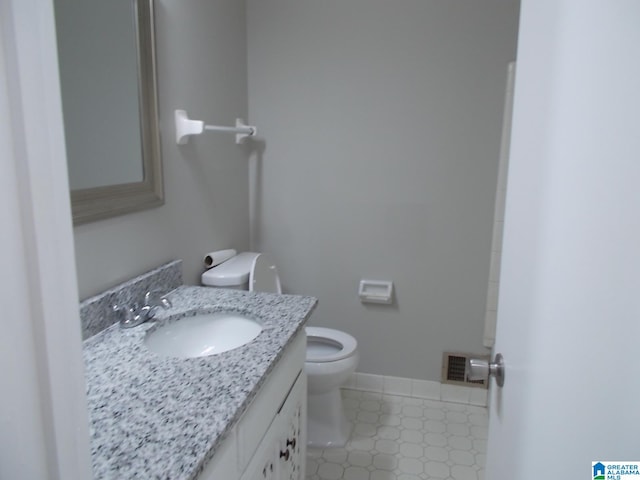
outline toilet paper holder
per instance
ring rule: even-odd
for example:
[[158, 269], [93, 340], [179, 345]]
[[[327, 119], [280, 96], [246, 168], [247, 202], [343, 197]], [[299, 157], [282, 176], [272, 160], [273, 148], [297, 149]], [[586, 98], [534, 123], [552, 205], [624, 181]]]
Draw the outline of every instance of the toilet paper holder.
[[368, 280], [364, 279], [360, 281], [358, 294], [362, 303], [392, 304], [393, 290], [393, 281], [388, 281]]

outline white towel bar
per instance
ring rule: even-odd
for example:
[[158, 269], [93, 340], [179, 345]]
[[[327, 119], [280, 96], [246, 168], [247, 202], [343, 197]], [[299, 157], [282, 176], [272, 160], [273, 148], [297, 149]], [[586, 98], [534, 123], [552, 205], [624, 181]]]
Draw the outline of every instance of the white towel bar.
[[239, 144], [243, 142], [246, 137], [257, 135], [257, 127], [246, 125], [242, 119], [236, 119], [236, 126], [232, 127], [209, 125], [205, 125], [203, 121], [189, 119], [186, 110], [175, 110], [176, 143], [181, 145], [186, 144], [190, 135], [199, 135], [205, 130], [236, 134], [236, 143]]

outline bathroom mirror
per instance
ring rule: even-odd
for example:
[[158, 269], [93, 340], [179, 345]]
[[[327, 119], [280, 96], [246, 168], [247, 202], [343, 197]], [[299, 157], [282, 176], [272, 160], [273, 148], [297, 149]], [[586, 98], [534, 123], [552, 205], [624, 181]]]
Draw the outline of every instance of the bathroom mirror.
[[158, 116], [155, 56], [153, 0], [112, 0], [106, 1], [54, 0], [55, 10], [60, 76], [73, 220], [75, 225], [149, 208], [163, 204], [163, 184]]

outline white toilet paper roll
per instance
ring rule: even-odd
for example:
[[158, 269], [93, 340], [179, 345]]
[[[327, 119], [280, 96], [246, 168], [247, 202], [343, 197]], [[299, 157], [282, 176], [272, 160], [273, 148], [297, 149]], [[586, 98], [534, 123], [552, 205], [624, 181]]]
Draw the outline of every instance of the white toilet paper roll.
[[237, 251], [234, 249], [224, 249], [226, 250], [214, 251], [206, 254], [204, 258], [204, 262], [205, 268], [209, 269], [222, 263], [228, 260], [236, 255]]

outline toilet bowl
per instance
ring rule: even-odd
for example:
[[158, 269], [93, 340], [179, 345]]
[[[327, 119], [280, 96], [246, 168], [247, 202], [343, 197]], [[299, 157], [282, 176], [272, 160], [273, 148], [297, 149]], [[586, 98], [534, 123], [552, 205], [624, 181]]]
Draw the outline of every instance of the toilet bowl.
[[[344, 446], [350, 435], [351, 427], [345, 416], [340, 392], [340, 388], [354, 371], [358, 362], [357, 342], [353, 336], [339, 330], [315, 327], [306, 327], [307, 339], [307, 349], [304, 369], [308, 378], [308, 426], [307, 431], [308, 445], [312, 447], [335, 447]], [[201, 278], [203, 285], [261, 292], [282, 293], [280, 281], [276, 266], [265, 254], [250, 252], [243, 252], [221, 264], [204, 272]]]
[[305, 369], [308, 379], [308, 446], [323, 448], [344, 446], [349, 438], [352, 427], [345, 416], [340, 389], [354, 371], [358, 362], [357, 342], [353, 336], [341, 331], [327, 328], [313, 327], [306, 327], [307, 347]]

